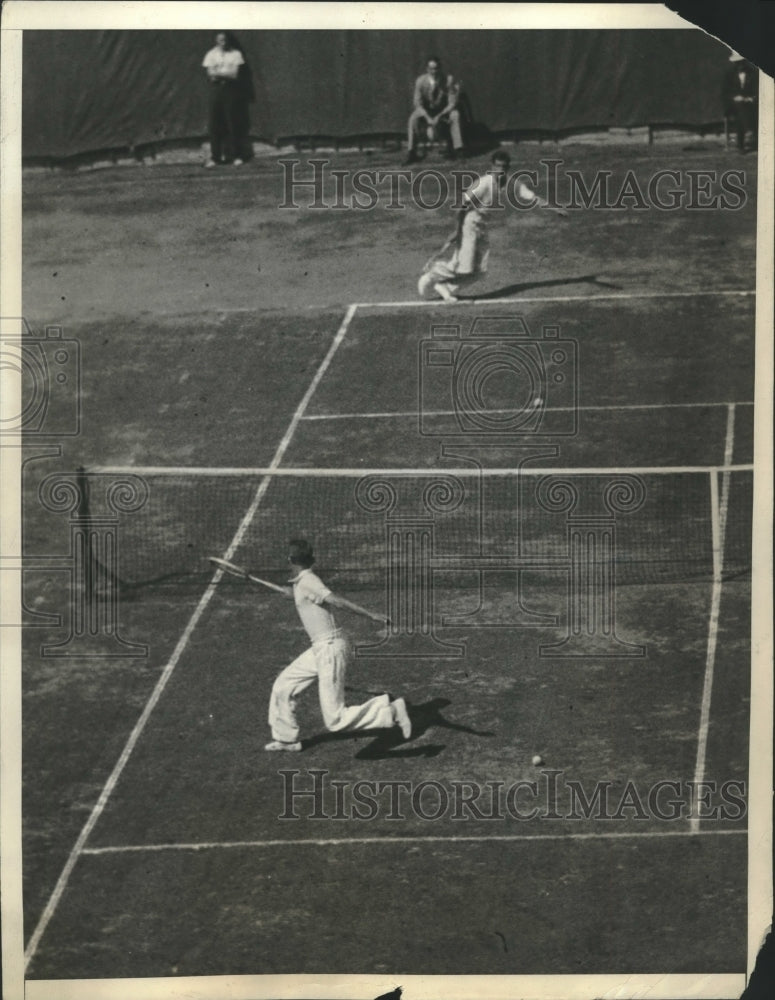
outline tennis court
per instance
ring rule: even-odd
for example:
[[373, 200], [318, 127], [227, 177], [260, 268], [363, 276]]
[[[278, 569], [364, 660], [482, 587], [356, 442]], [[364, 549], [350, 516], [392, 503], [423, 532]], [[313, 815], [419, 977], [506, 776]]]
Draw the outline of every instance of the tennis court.
[[[341, 224], [349, 260], [360, 241], [370, 252], [347, 273], [316, 248], [334, 223], [298, 215], [277, 256], [286, 263], [304, 246], [314, 288], [296, 271], [273, 271], [260, 308], [250, 306], [223, 248], [212, 270], [235, 294], [215, 297], [184, 277], [196, 264], [155, 245], [152, 256], [180, 293], [176, 296], [149, 281], [146, 311], [133, 314], [124, 287], [84, 311], [86, 265], [72, 264], [71, 333], [82, 346], [84, 429], [75, 449], [46, 462], [46, 473], [86, 469], [96, 518], [100, 483], [135, 475], [148, 488], [148, 501], [119, 520], [120, 628], [125, 641], [148, 645], [148, 656], [64, 660], [39, 655], [49, 630], [27, 629], [25, 671], [26, 928], [31, 979], [282, 973], [492, 974], [737, 971], [745, 969], [751, 521], [753, 441], [753, 202], [740, 212], [662, 217], [587, 213], [562, 230], [542, 215], [506, 223], [489, 297], [445, 307], [413, 302], [411, 274], [426, 219], [417, 211], [375, 233], [376, 214]], [[262, 589], [213, 575], [206, 557], [224, 555], [284, 582], [283, 547], [290, 534], [314, 539], [321, 575], [349, 598], [377, 610], [391, 606], [389, 538], [399, 524], [433, 538], [422, 573], [401, 577], [410, 589], [430, 580], [428, 628], [413, 631], [412, 592], [386, 634], [347, 619], [361, 655], [347, 681], [352, 701], [384, 690], [407, 697], [415, 731], [406, 744], [391, 733], [326, 736], [311, 691], [300, 707], [306, 741], [301, 754], [266, 755], [266, 706], [273, 678], [304, 646], [293, 608]], [[427, 350], [454, 355], [477, 338], [507, 337], [545, 362], [563, 341], [564, 390], [547, 381], [530, 433], [478, 435], [462, 425], [449, 375]], [[31, 241], [62, 215], [108, 232], [109, 206], [132, 215], [137, 235], [154, 227], [164, 188], [183, 168], [132, 178], [113, 169], [87, 191], [83, 176], [29, 184], [50, 200], [30, 216]], [[273, 173], [258, 164], [237, 183], [188, 172], [185, 201], [198, 195], [234, 220], [255, 204], [270, 236], [239, 230], [239, 256], [272, 243], [286, 221], [271, 216]], [[601, 637], [599, 611], [573, 601], [575, 514], [589, 534], [615, 525], [614, 569], [615, 632]], [[29, 503], [29, 542], [67, 544], [63, 515]], [[514, 385], [489, 382], [488, 413], [510, 418]], [[43, 608], [56, 607], [67, 583], [34, 567]], [[714, 781], [713, 816], [689, 807], [686, 785]], [[353, 808], [353, 788], [360, 782], [381, 783], [375, 816]], [[669, 780], [679, 784], [680, 815], [665, 819], [670, 787], [649, 801], [649, 790]], [[609, 808], [587, 814], [569, 789], [590, 797], [604, 782]], [[719, 161], [719, 151], [678, 151], [685, 165]], [[606, 508], [606, 487], [618, 478], [631, 495]], [[668, 166], [670, 155], [651, 153], [637, 161], [643, 171]], [[724, 274], [700, 250], [725, 243]], [[151, 265], [131, 249], [128, 269], [139, 281]], [[633, 154], [607, 151], [607, 160], [621, 175]], [[474, 808], [459, 804], [474, 786], [483, 791]], [[191, 215], [173, 204], [171, 232]], [[517, 287], [503, 258], [521, 261]], [[557, 489], [575, 494], [572, 510], [557, 500]], [[436, 508], [427, 506], [432, 484], [442, 491]], [[32, 461], [27, 495], [40, 484]], [[593, 169], [601, 151], [580, 151]], [[47, 264], [30, 260], [31, 279]]]

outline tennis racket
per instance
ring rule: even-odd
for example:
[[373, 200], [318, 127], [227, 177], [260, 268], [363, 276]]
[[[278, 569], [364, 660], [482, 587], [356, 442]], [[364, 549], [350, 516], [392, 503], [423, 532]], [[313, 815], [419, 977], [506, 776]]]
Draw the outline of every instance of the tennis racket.
[[458, 233], [457, 228], [449, 237], [441, 248], [429, 258], [424, 267], [424, 271], [430, 270], [433, 265], [444, 256], [449, 249], [458, 242]]
[[246, 569], [224, 559], [216, 557], [208, 557], [210, 562], [225, 573], [245, 579], [252, 582], [260, 584], [287, 597], [291, 595], [286, 588], [260, 578], [252, 574]]

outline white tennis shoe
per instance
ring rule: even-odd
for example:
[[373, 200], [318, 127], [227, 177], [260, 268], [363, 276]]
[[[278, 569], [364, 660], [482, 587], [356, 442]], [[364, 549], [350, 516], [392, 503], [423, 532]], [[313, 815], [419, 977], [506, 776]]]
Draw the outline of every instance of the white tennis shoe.
[[432, 298], [432, 294], [431, 289], [433, 280], [431, 274], [425, 272], [420, 278], [418, 282], [418, 293], [423, 299]]
[[451, 291], [449, 285], [442, 282], [434, 284], [434, 289], [439, 296], [446, 302], [457, 302], [458, 300], [457, 296]]
[[404, 698], [398, 698], [393, 703], [393, 709], [395, 721], [399, 726], [405, 740], [410, 739], [412, 732], [412, 725], [409, 717]]
[[264, 749], [271, 752], [278, 751], [296, 752], [301, 751], [302, 747], [301, 742], [285, 742], [277, 740], [274, 740], [265, 745]]

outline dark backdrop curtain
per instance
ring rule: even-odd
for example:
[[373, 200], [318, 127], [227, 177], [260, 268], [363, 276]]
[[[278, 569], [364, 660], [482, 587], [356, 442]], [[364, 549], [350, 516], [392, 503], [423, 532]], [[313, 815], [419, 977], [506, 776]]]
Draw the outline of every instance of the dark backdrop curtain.
[[[252, 136], [270, 141], [300, 135], [341, 137], [403, 131], [410, 107], [413, 82], [429, 54], [439, 55], [444, 66], [463, 82], [475, 119], [493, 131], [574, 129], [653, 124], [700, 125], [721, 120], [719, 91], [729, 52], [724, 45], [698, 31], [469, 31], [248, 31], [236, 32], [252, 70], [255, 98], [250, 110]], [[132, 146], [166, 140], [206, 136], [206, 82], [200, 61], [213, 43], [215, 31], [29, 31], [23, 35], [23, 152], [26, 157], [62, 157], [101, 149]]]

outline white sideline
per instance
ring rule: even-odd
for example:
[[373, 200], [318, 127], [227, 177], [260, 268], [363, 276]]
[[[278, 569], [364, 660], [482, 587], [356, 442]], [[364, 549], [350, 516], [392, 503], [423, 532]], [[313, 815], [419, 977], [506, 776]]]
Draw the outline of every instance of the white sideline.
[[[251, 841], [153, 844], [97, 847], [84, 849], [83, 854], [93, 856], [112, 854], [175, 851], [195, 851], [217, 849], [261, 848], [314, 846], [415, 844], [508, 842], [509, 843], [566, 840], [625, 840], [696, 836], [685, 827], [680, 830], [665, 830], [586, 833], [556, 833], [512, 835], [409, 836], [314, 838], [257, 840]], [[746, 835], [747, 829], [729, 829], [721, 828], [700, 831], [700, 835], [709, 836]]]
[[[696, 789], [704, 778], [710, 720], [710, 711], [720, 613], [724, 551], [729, 499], [730, 477], [729, 471], [734, 449], [735, 405], [729, 404], [727, 418], [721, 500], [718, 495], [718, 469], [710, 473], [712, 535], [713, 539], [713, 580], [705, 667], [694, 779]], [[699, 802], [690, 820], [691, 833], [697, 834], [700, 830]]]
[[[166, 686], [201, 617], [215, 592], [215, 586], [222, 577], [222, 571], [217, 570], [199, 601], [185, 629], [152, 692], [120, 755], [71, 851], [53, 891], [25, 950], [25, 969], [34, 956], [43, 935], [62, 897], [79, 856], [83, 853], [86, 842], [99, 819], [136, 745], [151, 714]], [[306, 392], [297, 407], [267, 471], [224, 556], [229, 560], [245, 534], [268, 487], [271, 473], [282, 460], [302, 416], [335, 353], [345, 336], [357, 308], [350, 305], [326, 355], [320, 364]]]

